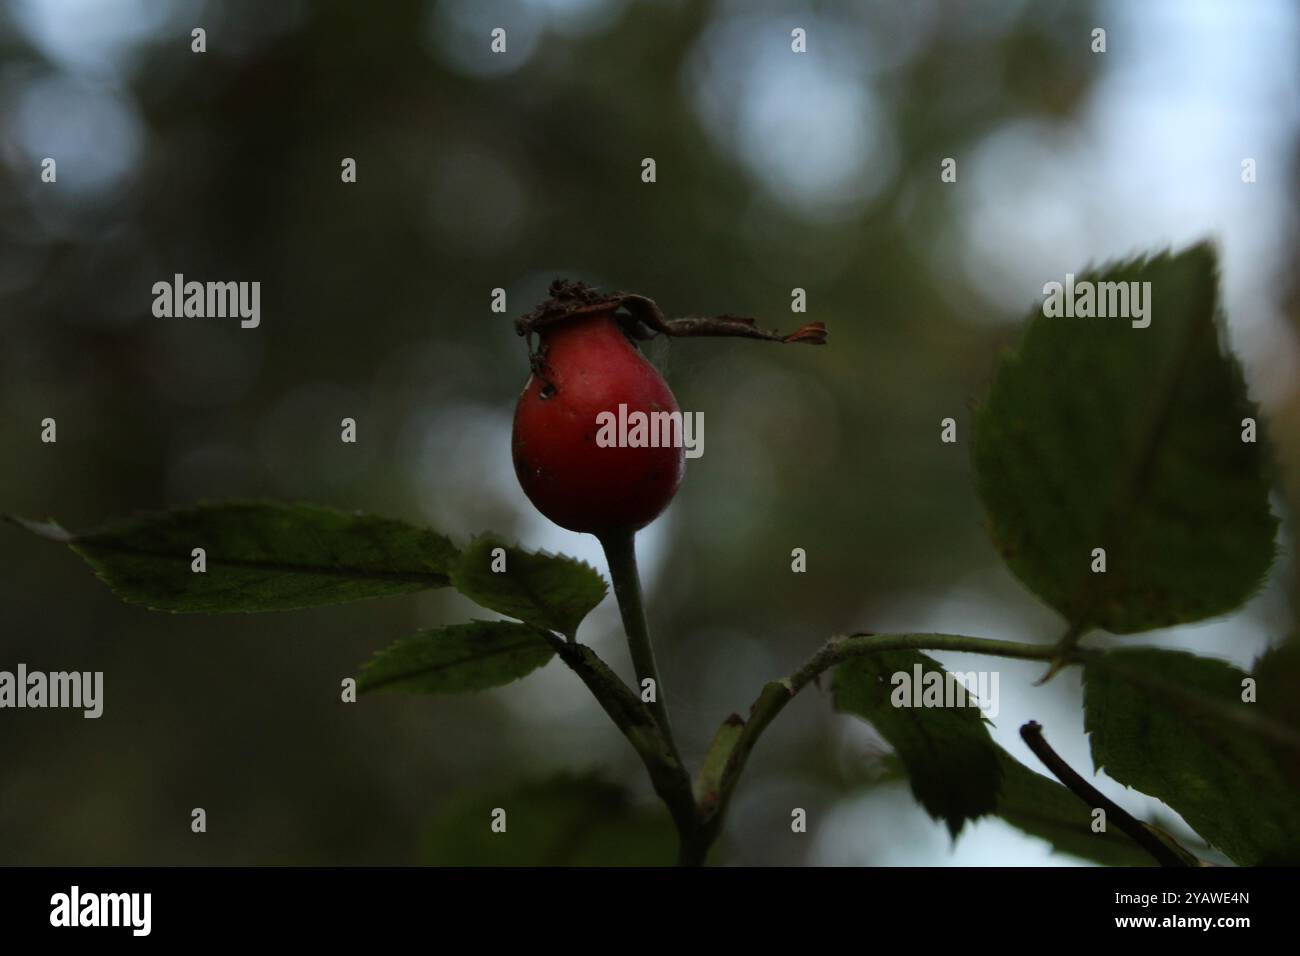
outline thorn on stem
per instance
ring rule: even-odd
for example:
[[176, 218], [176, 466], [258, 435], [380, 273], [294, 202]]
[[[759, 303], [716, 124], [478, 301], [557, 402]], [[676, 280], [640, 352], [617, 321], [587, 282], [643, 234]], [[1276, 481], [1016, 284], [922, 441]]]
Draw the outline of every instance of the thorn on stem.
[[1045, 673], [1038, 680], [1034, 682], [1034, 686], [1041, 686], [1047, 683], [1069, 663], [1068, 659], [1064, 657], [1058, 657], [1053, 659]]

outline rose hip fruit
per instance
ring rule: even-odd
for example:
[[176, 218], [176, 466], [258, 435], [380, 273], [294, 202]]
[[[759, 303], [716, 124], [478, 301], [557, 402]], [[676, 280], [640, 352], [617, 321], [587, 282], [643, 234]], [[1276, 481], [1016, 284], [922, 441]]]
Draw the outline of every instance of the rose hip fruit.
[[604, 411], [619, 415], [619, 405], [627, 405], [627, 413], [678, 412], [678, 405], [668, 385], [619, 328], [612, 310], [572, 316], [539, 330], [541, 363], [525, 385], [516, 409], [513, 428], [513, 459], [518, 479], [527, 497], [545, 516], [566, 529], [600, 535], [636, 531], [654, 520], [671, 501], [684, 475], [684, 450], [680, 447], [602, 447], [597, 444], [597, 416]]

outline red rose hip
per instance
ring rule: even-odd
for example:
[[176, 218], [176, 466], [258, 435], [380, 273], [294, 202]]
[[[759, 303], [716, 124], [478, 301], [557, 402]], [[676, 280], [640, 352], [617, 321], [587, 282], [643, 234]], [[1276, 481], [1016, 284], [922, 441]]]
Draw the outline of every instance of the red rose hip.
[[684, 450], [680, 447], [603, 447], [596, 441], [600, 427], [597, 416], [605, 412], [618, 416], [622, 404], [628, 414], [680, 411], [669, 386], [620, 329], [611, 310], [576, 315], [548, 325], [539, 331], [541, 363], [526, 384], [515, 411], [512, 446], [516, 474], [526, 495], [543, 514], [565, 529], [602, 535], [614, 532], [634, 532], [654, 520], [670, 503], [684, 475]]

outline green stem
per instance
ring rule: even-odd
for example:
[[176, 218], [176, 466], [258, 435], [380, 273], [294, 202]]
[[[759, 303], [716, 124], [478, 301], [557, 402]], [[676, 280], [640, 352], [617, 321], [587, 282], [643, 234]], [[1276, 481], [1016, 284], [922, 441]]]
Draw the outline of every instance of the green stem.
[[716, 837], [716, 829], [706, 826], [697, 826], [690, 830], [680, 834], [680, 843], [677, 863], [678, 867], [701, 867], [705, 865], [706, 859]]
[[695, 830], [697, 814], [689, 777], [669, 741], [664, 737], [654, 716], [635, 693], [587, 646], [567, 641], [556, 635], [542, 631], [557, 654], [583, 681], [607, 714], [636, 750], [648, 772], [653, 788], [667, 806], [679, 833], [685, 834]]
[[648, 631], [636, 558], [633, 532], [612, 532], [598, 537], [606, 554], [617, 602], [620, 610], [639, 690], [644, 692], [644, 683], [647, 679], [653, 681], [654, 694], [649, 706], [664, 735], [671, 743], [673, 739], [662, 681], [659, 676], [653, 647]]
[[680, 839], [679, 864], [699, 866], [708, 850], [708, 843], [698, 850], [698, 814], [690, 776], [680, 756], [672, 731], [664, 691], [647, 625], [635, 551], [635, 532], [612, 532], [598, 536], [606, 555], [615, 594], [619, 607], [637, 680], [637, 689], [644, 693], [645, 681], [652, 680], [653, 692], [648, 711], [656, 725], [667, 752], [666, 763], [670, 777], [660, 791], [673, 817]]
[[1061, 660], [1065, 663], [1080, 663], [1092, 653], [1075, 648], [1062, 653], [1060, 646], [1029, 644], [950, 634], [905, 634], [883, 635], [856, 634], [833, 638], [788, 678], [766, 684], [752, 706], [749, 718], [735, 738], [715, 791], [700, 796], [700, 804], [708, 810], [693, 840], [704, 847], [695, 851], [702, 856], [719, 832], [730, 800], [750, 754], [762, 733], [800, 690], [828, 669], [854, 656], [880, 651], [917, 650], [968, 652], [1024, 660]]

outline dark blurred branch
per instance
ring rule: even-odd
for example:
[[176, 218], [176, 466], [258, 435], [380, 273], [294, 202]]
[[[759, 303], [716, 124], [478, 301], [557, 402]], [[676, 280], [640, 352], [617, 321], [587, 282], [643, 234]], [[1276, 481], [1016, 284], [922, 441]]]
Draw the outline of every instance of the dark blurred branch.
[[1091, 809], [1101, 808], [1105, 811], [1107, 819], [1114, 821], [1119, 828], [1136, 842], [1162, 866], [1175, 867], [1195, 865], [1195, 858], [1180, 846], [1176, 849], [1168, 844], [1150, 828], [1105, 796], [1068, 765], [1047, 743], [1042, 734], [1042, 726], [1031, 720], [1020, 728], [1020, 735], [1030, 749], [1063, 785], [1077, 796]]

